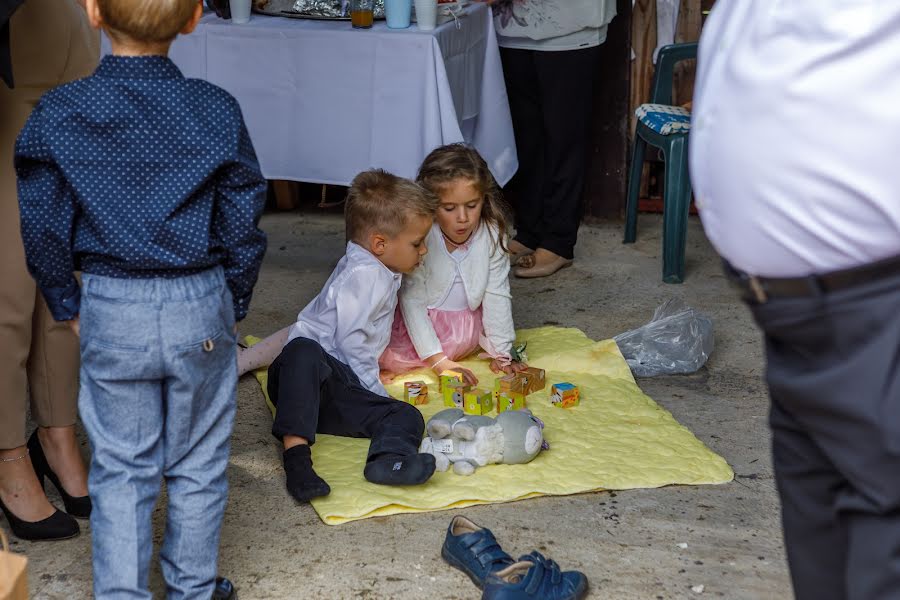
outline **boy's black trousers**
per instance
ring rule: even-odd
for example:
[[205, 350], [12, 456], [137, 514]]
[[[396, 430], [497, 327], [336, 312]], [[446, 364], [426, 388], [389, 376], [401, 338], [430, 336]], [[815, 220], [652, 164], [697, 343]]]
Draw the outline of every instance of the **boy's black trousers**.
[[275, 437], [282, 439], [284, 435], [295, 435], [305, 438], [313, 445], [317, 433], [352, 437], [371, 438], [367, 461], [406, 456], [418, 453], [424, 430], [424, 421], [420, 411], [410, 404], [374, 393], [364, 388], [350, 367], [329, 354], [315, 341], [304, 338], [296, 338], [287, 344], [268, 370], [268, 393], [276, 411], [272, 432]]

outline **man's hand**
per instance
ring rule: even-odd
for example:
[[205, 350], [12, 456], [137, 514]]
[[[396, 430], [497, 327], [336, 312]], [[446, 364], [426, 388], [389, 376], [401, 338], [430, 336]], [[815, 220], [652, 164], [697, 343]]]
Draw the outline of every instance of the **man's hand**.
[[80, 321], [79, 317], [75, 317], [75, 318], [66, 322], [70, 329], [74, 332], [76, 336], [80, 337]]

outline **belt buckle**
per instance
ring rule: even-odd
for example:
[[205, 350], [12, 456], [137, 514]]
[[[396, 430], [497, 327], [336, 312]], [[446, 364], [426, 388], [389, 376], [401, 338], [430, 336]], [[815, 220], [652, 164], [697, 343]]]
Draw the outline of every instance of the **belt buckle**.
[[768, 301], [768, 297], [760, 280], [755, 276], [749, 276], [747, 280], [749, 288], [753, 295], [753, 296], [757, 303], [762, 304], [766, 303]]

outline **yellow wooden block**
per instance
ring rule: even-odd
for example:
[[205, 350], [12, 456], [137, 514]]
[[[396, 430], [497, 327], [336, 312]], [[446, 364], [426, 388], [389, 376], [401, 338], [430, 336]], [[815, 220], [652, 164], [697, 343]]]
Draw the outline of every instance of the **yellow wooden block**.
[[489, 391], [479, 388], [467, 388], [464, 394], [464, 405], [463, 409], [466, 414], [475, 415], [485, 415], [489, 413], [493, 410], [493, 404], [492, 395]]

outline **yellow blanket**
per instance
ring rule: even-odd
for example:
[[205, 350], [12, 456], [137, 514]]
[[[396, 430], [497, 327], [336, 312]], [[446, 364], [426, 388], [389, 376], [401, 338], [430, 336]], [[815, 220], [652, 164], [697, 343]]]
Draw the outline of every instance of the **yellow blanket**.
[[[478, 504], [513, 501], [544, 495], [565, 495], [604, 489], [652, 488], [672, 484], [719, 484], [731, 481], [734, 474], [724, 459], [709, 450], [690, 432], [638, 388], [614, 341], [593, 342], [577, 329], [546, 327], [518, 332], [520, 341], [528, 341], [529, 364], [547, 370], [547, 388], [528, 397], [527, 405], [545, 424], [544, 436], [552, 446], [526, 465], [488, 465], [467, 478], [450, 472], [436, 473], [427, 484], [413, 487], [392, 487], [369, 484], [362, 475], [369, 440], [320, 435], [312, 450], [316, 471], [331, 485], [331, 495], [311, 502], [325, 524], [336, 525], [359, 519], [403, 513], [455, 509]], [[444, 408], [431, 372], [416, 372], [395, 381], [387, 390], [396, 397], [402, 397], [403, 381], [427, 380], [431, 391], [428, 405], [420, 406], [426, 419]], [[581, 389], [581, 404], [568, 410], [552, 406], [548, 398], [551, 383], [565, 381], [573, 383]], [[486, 361], [472, 360], [463, 363], [475, 372], [483, 387], [491, 387], [496, 376], [489, 371]], [[255, 372], [265, 394], [266, 370]]]

